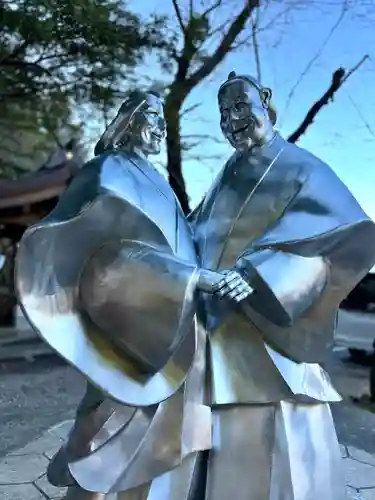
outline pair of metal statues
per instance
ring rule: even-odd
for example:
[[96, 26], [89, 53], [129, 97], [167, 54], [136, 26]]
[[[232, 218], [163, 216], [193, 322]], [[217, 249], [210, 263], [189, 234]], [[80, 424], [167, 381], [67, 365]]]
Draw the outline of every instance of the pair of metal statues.
[[25, 233], [17, 257], [17, 284], [20, 303], [32, 326], [57, 352], [87, 377], [88, 387], [69, 438], [50, 464], [48, 475], [53, 485], [68, 486], [67, 499], [172, 500], [338, 500], [346, 498], [339, 449], [329, 404], [341, 400], [320, 364], [333, 340], [338, 305], [375, 263], [375, 226], [331, 169], [310, 153], [284, 140], [274, 129], [276, 114], [270, 102], [271, 92], [252, 78], [231, 73], [217, 93], [223, 133], [235, 150], [196, 210], [186, 219], [169, 185], [149, 162], [148, 155], [158, 153], [165, 134], [162, 100], [155, 93], [129, 93], [117, 116], [96, 145], [95, 158], [83, 167], [50, 215]]

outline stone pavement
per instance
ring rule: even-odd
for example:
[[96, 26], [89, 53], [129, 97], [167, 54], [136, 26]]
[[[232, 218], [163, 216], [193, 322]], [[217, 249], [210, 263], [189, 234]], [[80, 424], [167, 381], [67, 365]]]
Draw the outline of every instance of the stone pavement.
[[[46, 479], [45, 472], [48, 462], [65, 439], [73, 421], [66, 421], [45, 432], [41, 437], [22, 448], [7, 455], [0, 463], [0, 500], [38, 500], [61, 499], [64, 495], [64, 489], [51, 486]], [[347, 446], [341, 446], [343, 460], [346, 472], [347, 492], [347, 500], [375, 500], [375, 456], [353, 447]]]

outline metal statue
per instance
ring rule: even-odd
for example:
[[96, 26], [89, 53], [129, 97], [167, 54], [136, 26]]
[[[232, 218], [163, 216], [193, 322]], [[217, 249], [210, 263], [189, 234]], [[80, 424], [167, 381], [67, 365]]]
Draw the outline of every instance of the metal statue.
[[37, 332], [66, 360], [79, 370], [88, 380], [87, 391], [77, 411], [77, 417], [68, 441], [55, 456], [48, 469], [48, 478], [55, 486], [69, 486], [67, 499], [97, 500], [118, 492], [139, 498], [186, 498], [191, 490], [191, 479], [200, 458], [196, 452], [210, 448], [211, 440], [210, 408], [205, 405], [205, 331], [196, 319], [197, 300], [195, 291], [199, 278], [196, 253], [191, 230], [170, 186], [147, 159], [148, 155], [158, 153], [166, 130], [162, 102], [158, 94], [135, 91], [129, 94], [116, 117], [106, 130], [95, 148], [95, 158], [83, 167], [49, 216], [26, 231], [18, 251], [16, 277], [19, 299], [24, 313]]
[[328, 403], [341, 400], [323, 369], [318, 365], [332, 341], [338, 304], [375, 263], [375, 227], [331, 169], [309, 153], [285, 141], [274, 130], [276, 112], [271, 105], [271, 92], [250, 77], [232, 75], [218, 90], [222, 132], [236, 150], [197, 209], [191, 214], [189, 226], [170, 187], [146, 158], [159, 150], [165, 130], [161, 99], [152, 93], [132, 92], [96, 146], [96, 157], [81, 170], [49, 217], [26, 232], [18, 250], [16, 282], [22, 309], [37, 332], [59, 353], [85, 376], [89, 383], [68, 442], [59, 451], [49, 467], [49, 481], [58, 486], [69, 485], [67, 498], [74, 500], [101, 500], [117, 494], [120, 500], [278, 500], [343, 499], [345, 493], [340, 464], [340, 453]]
[[227, 274], [214, 288], [215, 294], [205, 296], [211, 379], [211, 399], [213, 427], [212, 451], [208, 456], [205, 500], [308, 500], [313, 499], [338, 500], [346, 498], [338, 443], [329, 404], [341, 400], [327, 374], [319, 365], [333, 341], [338, 306], [352, 288], [364, 277], [375, 262], [375, 227], [348, 190], [328, 166], [310, 153], [283, 139], [274, 129], [276, 112], [271, 103], [271, 91], [249, 76], [237, 75], [233, 72], [218, 90], [221, 132], [235, 149], [206, 196], [191, 216], [201, 267]]

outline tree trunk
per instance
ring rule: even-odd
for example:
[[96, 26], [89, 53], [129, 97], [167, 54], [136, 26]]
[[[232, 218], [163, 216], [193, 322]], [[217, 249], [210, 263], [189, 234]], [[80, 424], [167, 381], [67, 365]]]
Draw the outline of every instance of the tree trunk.
[[372, 363], [370, 367], [369, 387], [370, 391], [370, 400], [375, 403], [375, 348], [374, 351], [372, 355]]
[[180, 118], [179, 114], [180, 106], [176, 105], [173, 100], [167, 98], [165, 106], [165, 114], [167, 125], [167, 135], [166, 139], [167, 153], [167, 169], [169, 177], [169, 182], [175, 193], [181, 205], [182, 209], [186, 215], [190, 212], [189, 200], [186, 189], [186, 185], [183, 177], [182, 168], [182, 151], [180, 129]]

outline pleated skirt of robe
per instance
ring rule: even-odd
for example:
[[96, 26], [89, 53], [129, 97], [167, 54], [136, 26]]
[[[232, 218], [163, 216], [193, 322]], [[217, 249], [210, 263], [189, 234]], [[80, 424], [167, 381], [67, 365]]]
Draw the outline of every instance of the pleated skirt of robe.
[[329, 405], [324, 403], [308, 404], [283, 402], [276, 404], [229, 406], [217, 406], [213, 408], [213, 446], [212, 450], [187, 457], [180, 467], [155, 479], [151, 483], [116, 494], [103, 495], [70, 490], [67, 499], [72, 500], [316, 500], [345, 500], [346, 496], [341, 454]]

